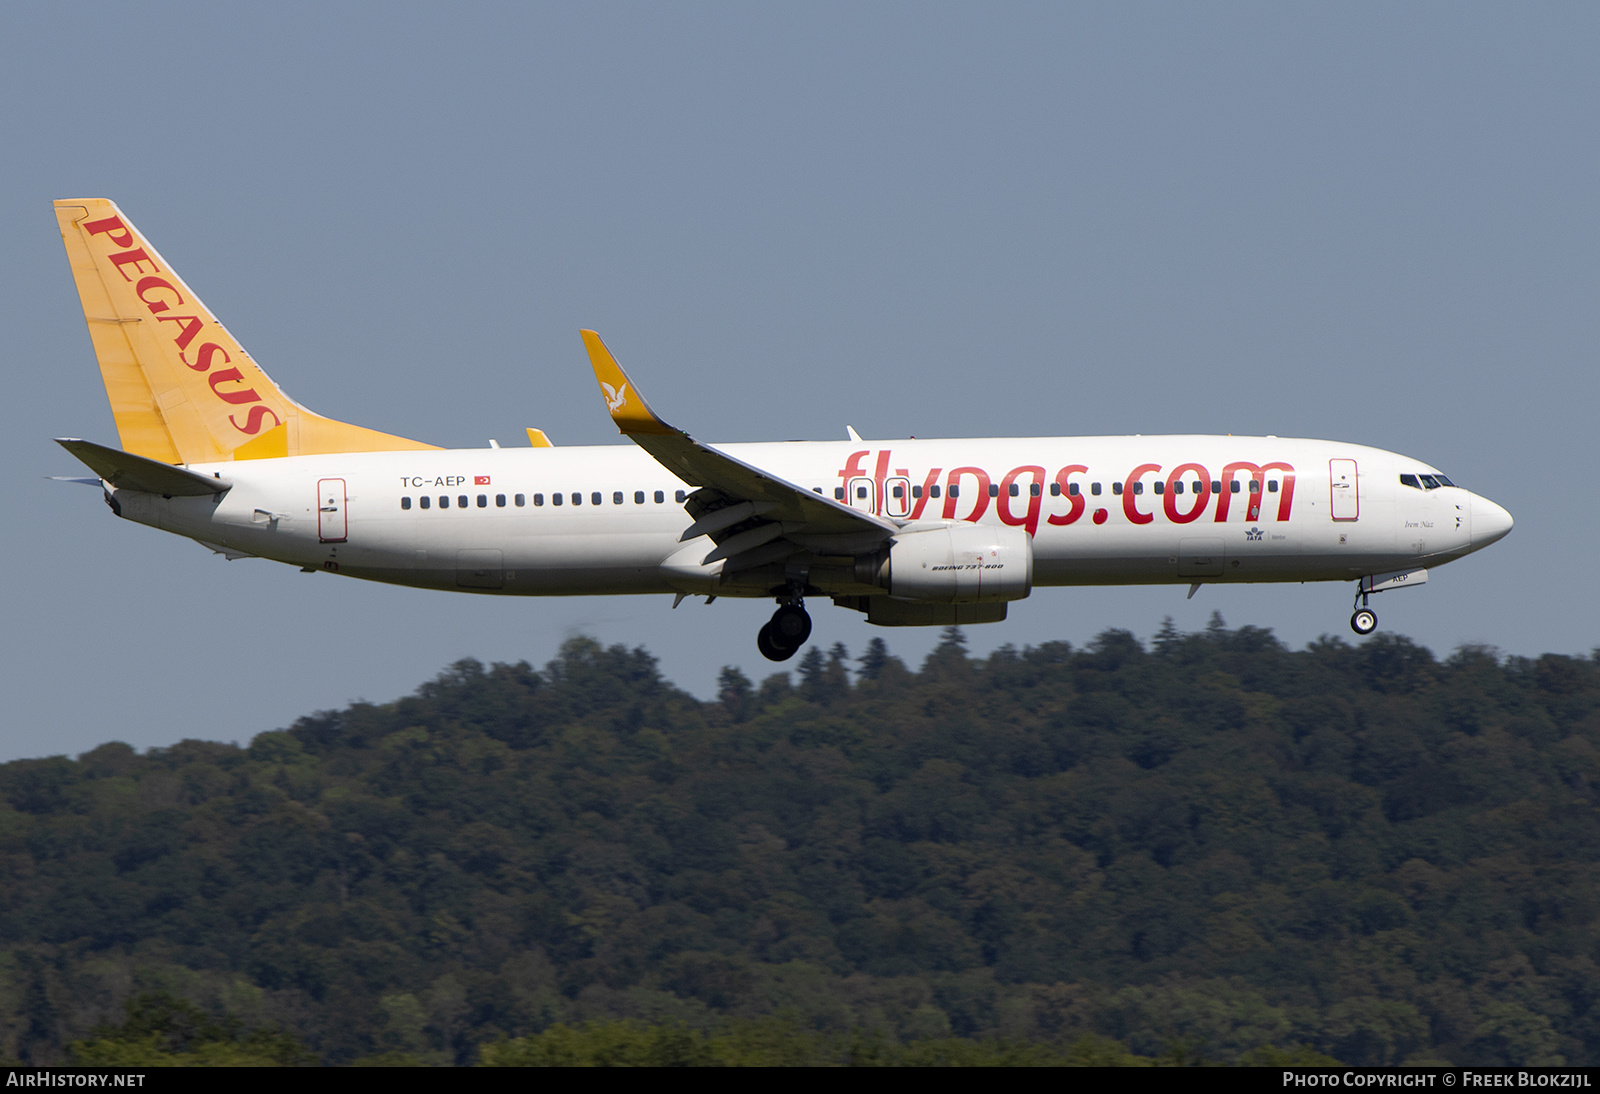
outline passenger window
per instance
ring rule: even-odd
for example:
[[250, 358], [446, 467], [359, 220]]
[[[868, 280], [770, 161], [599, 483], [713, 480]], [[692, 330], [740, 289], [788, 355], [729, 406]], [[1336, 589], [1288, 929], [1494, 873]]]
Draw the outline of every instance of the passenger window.
[[1041, 488], [1039, 483], [1032, 483], [1030, 486], [1030, 496], [1035, 497], [1039, 497], [1041, 494]]
[[1020, 491], [1019, 484], [1014, 482], [1009, 485], [1009, 496], [1014, 497], [1019, 496]]
[[644, 504], [646, 499], [644, 491], [635, 491], [634, 496], [634, 503], [640, 505]]
[[419, 499], [420, 508], [424, 510], [430, 508], [430, 497], [426, 496], [421, 496]]
[[507, 503], [506, 495], [502, 494], [496, 494], [496, 507], [505, 507]]
[[1112, 482], [1112, 493], [1115, 495], [1120, 495], [1123, 493], [1124, 487], [1123, 483], [1119, 482]]
[[1269, 492], [1277, 492], [1278, 490], [1279, 484], [1277, 480], [1270, 480], [1267, 484], [1267, 488]]
[[570, 496], [570, 501], [573, 506], [580, 506], [583, 502], [583, 495], [579, 492], [573, 492]]
[[1102, 492], [1102, 484], [1098, 482], [1091, 483], [1091, 494], [1094, 496], [1100, 496]]
[[912, 490], [912, 496], [919, 499], [923, 497], [923, 487], [920, 485], [913, 485]]
[[613, 494], [613, 505], [620, 505], [624, 504], [624, 493], [620, 491], [615, 491]]
[[1238, 493], [1241, 489], [1241, 483], [1237, 480], [1230, 480], [1229, 485], [1229, 491], [1232, 493]]
[[[1180, 495], [1184, 493], [1184, 484], [1181, 480], [1173, 484], [1173, 493]], [[1157, 491], [1160, 492], [1161, 483], [1157, 483]]]
[[959, 485], [953, 483], [948, 486], [948, 496], [952, 498], [959, 498]]
[[665, 499], [665, 495], [663, 491], [658, 490], [654, 492], [654, 502], [657, 504], [663, 504]]
[[465, 494], [457, 497], [457, 504], [459, 508], [465, 508], [469, 507], [469, 498]]
[[1142, 481], [1137, 481], [1133, 483], [1132, 493], [1136, 495], [1142, 495], [1144, 485]]
[[1203, 481], [1197, 480], [1191, 484], [1193, 493], [1198, 495], [1204, 493], [1204, 485]]
[[858, 500], [864, 500], [867, 496], [867, 488], [864, 486], [860, 486], [856, 488], [856, 496]]
[[1259, 494], [1261, 483], [1251, 478], [1249, 485], [1249, 493], [1254, 494]]
[[820, 486], [812, 487], [812, 492], [820, 495], [824, 492]]
[[[990, 483], [988, 489], [988, 494], [990, 498], [998, 497], [999, 493], [999, 488], [997, 484]], [[1016, 486], [1013, 483], [1013, 488]]]
[[486, 508], [488, 505], [488, 499], [486, 495], [477, 495], [477, 507], [482, 508]]
[[897, 499], [902, 499], [905, 497], [904, 486], [896, 484], [892, 489], [892, 496]]
[[1053, 482], [1050, 485], [1050, 496], [1055, 497], [1060, 496], [1061, 492], [1061, 487], [1059, 483]]
[[932, 485], [929, 490], [929, 497], [932, 499], [939, 499], [941, 496], [941, 487], [938, 485]]
[[564, 495], [558, 492], [559, 493], [553, 493], [551, 497], [552, 505], [556, 506], [560, 506], [564, 504]]
[[412, 500], [409, 496], [401, 498], [401, 510], [410, 510], [412, 507]]
[[1220, 480], [1213, 480], [1210, 485], [1212, 493], [1220, 493], [1222, 488]]
[[1080, 488], [1078, 483], [1071, 483], [1068, 487], [1068, 492], [1070, 496], [1080, 496]]
[[[1158, 480], [1153, 483], [1154, 492], [1158, 495], [1164, 494], [1165, 482]], [[1135, 484], [1135, 493], [1141, 493], [1143, 484], [1141, 482]]]
[[834, 493], [835, 500], [842, 501], [845, 499], [845, 489], [842, 487], [836, 487]]
[[598, 506], [603, 503], [603, 495], [599, 492], [592, 492], [591, 497], [591, 504]]
[[450, 507], [450, 500], [448, 496], [440, 496], [438, 500], [440, 509], [445, 509]]
[[681, 503], [685, 502], [687, 499], [687, 493], [682, 490], [676, 490], [674, 496], [676, 502]]

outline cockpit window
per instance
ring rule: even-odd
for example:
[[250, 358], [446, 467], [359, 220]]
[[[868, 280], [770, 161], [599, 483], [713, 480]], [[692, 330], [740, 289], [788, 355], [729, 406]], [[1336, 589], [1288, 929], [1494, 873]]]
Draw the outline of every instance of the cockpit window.
[[1436, 489], [1440, 485], [1437, 479], [1431, 475], [1421, 475], [1419, 477], [1425, 489]]
[[1434, 477], [1439, 484], [1441, 486], [1454, 488], [1455, 484], [1443, 475], [1435, 475]]
[[1421, 490], [1421, 486], [1416, 475], [1412, 474], [1399, 474], [1399, 481], [1401, 485]]

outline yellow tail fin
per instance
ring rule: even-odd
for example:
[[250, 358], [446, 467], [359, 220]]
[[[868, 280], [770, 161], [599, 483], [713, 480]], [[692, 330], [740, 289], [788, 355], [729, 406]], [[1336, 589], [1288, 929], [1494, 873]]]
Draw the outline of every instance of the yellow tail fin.
[[124, 451], [167, 463], [193, 463], [325, 453], [434, 449], [431, 445], [325, 418], [293, 402], [270, 380], [166, 262], [108, 199], [71, 199], [53, 203]]

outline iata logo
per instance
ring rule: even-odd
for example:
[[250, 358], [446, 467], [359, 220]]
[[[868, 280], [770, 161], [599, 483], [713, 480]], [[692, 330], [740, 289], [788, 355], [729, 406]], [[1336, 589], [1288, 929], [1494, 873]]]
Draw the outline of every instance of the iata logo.
[[614, 413], [624, 406], [627, 398], [626, 394], [628, 386], [626, 382], [618, 389], [601, 380], [600, 385], [604, 391], [609, 412]]

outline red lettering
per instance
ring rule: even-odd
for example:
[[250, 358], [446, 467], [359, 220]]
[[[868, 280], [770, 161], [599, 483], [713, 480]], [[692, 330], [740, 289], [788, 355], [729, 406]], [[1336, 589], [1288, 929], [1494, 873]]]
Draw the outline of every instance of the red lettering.
[[175, 344], [180, 350], [180, 356], [195, 336], [199, 334], [203, 327], [202, 321], [194, 316], [163, 316], [158, 317], [158, 322], [175, 322], [183, 324], [183, 328], [174, 340]]
[[843, 470], [838, 473], [839, 477], [847, 483], [849, 479], [863, 475], [864, 471], [860, 464], [861, 458], [870, 455], [869, 451], [865, 450], [851, 454]]
[[[159, 269], [142, 248], [114, 254], [108, 256], [127, 282], [133, 279], [124, 267], [131, 266], [135, 272], [140, 274], [158, 272]], [[149, 263], [152, 270], [146, 271], [141, 268], [140, 263]]]
[[1277, 520], [1281, 522], [1288, 521], [1291, 514], [1295, 480], [1294, 470], [1292, 466], [1282, 462], [1275, 462], [1264, 465], [1263, 471], [1278, 470], [1284, 471], [1284, 476], [1278, 509]]
[[260, 404], [250, 407], [246, 424], [242, 425], [230, 414], [228, 421], [243, 433], [253, 435], [260, 431], [264, 417], [270, 415], [273, 419], [274, 428], [281, 423], [274, 411]]
[[[1163, 508], [1168, 519], [1174, 523], [1183, 524], [1192, 522], [1200, 517], [1211, 497], [1209, 473], [1205, 467], [1197, 463], [1185, 463], [1173, 470], [1166, 480], [1166, 490], [1163, 500]], [[1197, 499], [1187, 513], [1180, 513], [1178, 509], [1178, 496], [1174, 488], [1189, 471], [1198, 476], [1197, 483], [1201, 489], [1194, 495]]]
[[1259, 521], [1265, 473], [1275, 470], [1284, 472], [1277, 516], [1277, 521], [1287, 521], [1291, 516], [1294, 487], [1294, 468], [1285, 462], [1273, 462], [1260, 466], [1247, 462], [1241, 461], [1226, 465], [1223, 471], [1222, 492], [1219, 498], [1215, 522], [1225, 522], [1228, 518], [1234, 474], [1241, 471], [1248, 471], [1255, 490], [1251, 491], [1245, 518], [1248, 522]]
[[106, 233], [113, 244], [119, 247], [129, 248], [133, 246], [133, 234], [117, 216], [106, 219], [84, 223], [82, 226], [85, 232], [90, 235]]
[[938, 482], [942, 468], [933, 468], [928, 474], [920, 490], [913, 490], [916, 495], [914, 505], [909, 515], [910, 519], [915, 520], [920, 518], [934, 488]]
[[211, 358], [218, 353], [222, 353], [223, 363], [229, 363], [231, 359], [227, 352], [221, 347], [215, 343], [207, 342], [200, 347], [196, 363], [190, 363], [180, 351], [180, 358], [186, 366], [195, 371], [203, 372], [208, 370], [211, 366]]
[[885, 496], [885, 481], [888, 475], [888, 465], [890, 457], [890, 450], [879, 451], [874, 474], [875, 492], [874, 496], [877, 500], [877, 511], [880, 515], [887, 510], [887, 502]]
[[1153, 519], [1153, 514], [1145, 514], [1136, 508], [1134, 488], [1144, 473], [1160, 470], [1161, 464], [1142, 464], [1135, 468], [1126, 479], [1122, 495], [1122, 503], [1125, 515], [1130, 522], [1141, 525], [1150, 523]]
[[[184, 303], [182, 296], [172, 284], [164, 279], [152, 276], [148, 276], [141, 279], [136, 286], [136, 294], [140, 300], [146, 304], [149, 311], [153, 314], [157, 314], [167, 311], [174, 304], [180, 304]], [[153, 301], [146, 297], [146, 291], [160, 288], [164, 288], [171, 291], [177, 299], [171, 302], [158, 299]]]
[[1054, 480], [1060, 487], [1063, 495], [1067, 497], [1070, 505], [1068, 513], [1061, 515], [1052, 515], [1047, 518], [1048, 524], [1060, 526], [1070, 525], [1080, 518], [1085, 508], [1085, 498], [1080, 494], [1073, 494], [1068, 479], [1072, 473], [1088, 472], [1086, 465], [1068, 465], [1057, 472]]
[[241, 404], [259, 401], [259, 396], [252, 387], [239, 392], [224, 392], [219, 389], [219, 384], [233, 382], [243, 382], [244, 378], [238, 369], [230, 368], [209, 375], [208, 382], [217, 396], [229, 404]]
[[944, 519], [954, 519], [958, 498], [959, 479], [964, 475], [971, 475], [977, 478], [979, 483], [978, 496], [971, 513], [962, 520], [977, 522], [988, 508], [990, 479], [987, 473], [979, 468], [968, 466], [954, 469], [949, 473], [945, 502], [942, 515]]
[[[1006, 526], [1024, 526], [1030, 536], [1036, 534], [1042, 501], [1043, 485], [1046, 470], [1040, 466], [1022, 466], [1012, 470], [1003, 477], [996, 507], [999, 518]], [[1021, 475], [1032, 475], [1033, 481], [1029, 486], [1027, 511], [1024, 516], [1015, 516], [1010, 509], [1010, 489]]]

